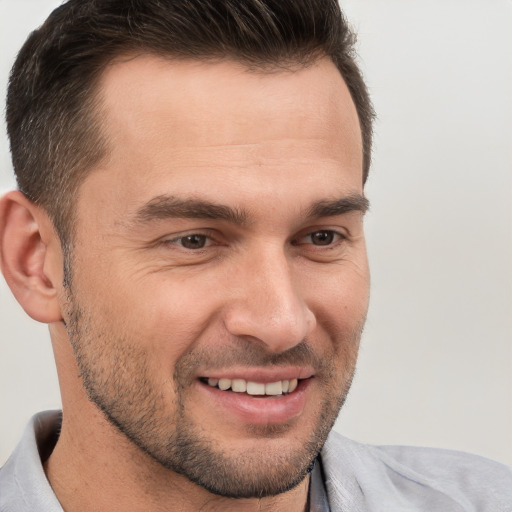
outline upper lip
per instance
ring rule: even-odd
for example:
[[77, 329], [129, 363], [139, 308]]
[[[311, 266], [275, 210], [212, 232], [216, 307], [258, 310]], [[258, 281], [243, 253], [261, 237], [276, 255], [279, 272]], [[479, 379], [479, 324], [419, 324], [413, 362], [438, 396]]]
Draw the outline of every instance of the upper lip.
[[315, 373], [313, 369], [309, 367], [277, 367], [273, 368], [242, 368], [234, 369], [232, 368], [223, 370], [218, 369], [207, 371], [200, 375], [201, 378], [210, 378], [219, 379], [223, 378], [232, 379], [242, 379], [248, 381], [262, 383], [270, 383], [285, 380], [297, 379], [300, 380], [313, 377]]

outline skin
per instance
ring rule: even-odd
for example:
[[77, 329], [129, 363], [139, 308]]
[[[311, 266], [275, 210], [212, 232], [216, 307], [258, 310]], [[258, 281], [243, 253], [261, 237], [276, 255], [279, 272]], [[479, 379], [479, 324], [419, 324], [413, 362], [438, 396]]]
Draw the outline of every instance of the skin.
[[[108, 158], [82, 183], [76, 203], [76, 225], [71, 262], [71, 289], [63, 288], [63, 256], [58, 238], [44, 212], [14, 191], [1, 200], [2, 269], [18, 300], [33, 318], [49, 323], [61, 386], [64, 418], [60, 439], [44, 470], [65, 510], [305, 510], [309, 482], [305, 470], [326, 438], [350, 385], [367, 308], [369, 278], [363, 228], [362, 146], [357, 114], [345, 84], [333, 64], [325, 58], [296, 71], [250, 72], [236, 62], [199, 63], [141, 56], [119, 60], [106, 69], [100, 85], [103, 124], [111, 149]], [[206, 386], [201, 378], [226, 376], [266, 382], [295, 377], [303, 379], [294, 398], [244, 398]], [[205, 483], [175, 466], [170, 448], [183, 434], [193, 438], [193, 448], [208, 454], [212, 477]], [[211, 492], [223, 472], [228, 480], [267, 489], [267, 497], [227, 498]], [[211, 218], [198, 218], [198, 201], [204, 215], [204, 204]], [[327, 202], [338, 205], [335, 212], [318, 207]]]

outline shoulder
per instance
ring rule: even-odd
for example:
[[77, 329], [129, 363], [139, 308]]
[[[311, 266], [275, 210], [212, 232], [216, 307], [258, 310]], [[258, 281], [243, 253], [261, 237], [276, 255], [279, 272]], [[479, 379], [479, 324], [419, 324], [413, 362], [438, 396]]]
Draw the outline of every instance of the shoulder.
[[332, 431], [322, 453], [322, 460], [329, 497], [334, 503], [339, 502], [339, 509], [354, 501], [353, 510], [378, 511], [420, 511], [453, 512], [457, 511], [472, 512], [512, 512], [512, 468], [478, 456], [450, 450], [396, 446], [371, 446], [352, 441]]

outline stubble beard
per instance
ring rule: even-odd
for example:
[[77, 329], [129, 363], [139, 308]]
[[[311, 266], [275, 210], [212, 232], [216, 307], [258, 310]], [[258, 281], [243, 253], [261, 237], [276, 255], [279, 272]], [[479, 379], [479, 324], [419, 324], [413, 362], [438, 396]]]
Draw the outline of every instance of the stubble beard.
[[[261, 498], [278, 495], [293, 488], [303, 481], [326, 440], [349, 391], [355, 368], [355, 363], [363, 322], [351, 333], [335, 343], [339, 353], [316, 356], [306, 341], [281, 354], [265, 354], [250, 341], [246, 346], [228, 345], [219, 354], [219, 349], [207, 352], [195, 350], [184, 354], [176, 363], [172, 380], [174, 401], [171, 405], [161, 390], [161, 383], [154, 382], [150, 353], [134, 341], [101, 328], [69, 293], [67, 328], [85, 391], [90, 399], [103, 413], [108, 421], [139, 448], [162, 466], [185, 477], [213, 494], [230, 498]], [[206, 363], [222, 366], [235, 362], [250, 365], [313, 364], [318, 370], [315, 378], [322, 387], [323, 402], [319, 408], [319, 414], [308, 438], [294, 449], [287, 449], [285, 441], [277, 451], [274, 443], [264, 443], [260, 440], [286, 438], [287, 426], [256, 427], [249, 433], [259, 440], [254, 443], [256, 449], [233, 454], [212, 439], [209, 434], [188, 415], [185, 403], [195, 369]], [[342, 368], [336, 366], [335, 361], [341, 361]], [[265, 450], [265, 444], [274, 446]]]

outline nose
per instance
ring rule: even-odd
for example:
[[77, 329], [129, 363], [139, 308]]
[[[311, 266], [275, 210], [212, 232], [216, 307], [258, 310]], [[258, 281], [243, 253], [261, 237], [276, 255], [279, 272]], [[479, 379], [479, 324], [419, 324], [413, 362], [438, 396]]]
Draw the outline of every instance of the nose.
[[286, 256], [280, 251], [267, 251], [266, 255], [261, 253], [236, 268], [237, 272], [232, 277], [230, 287], [232, 294], [224, 316], [224, 322], [227, 329], [234, 336], [257, 340], [266, 346], [267, 350], [277, 353], [282, 352], [300, 343], [312, 332], [316, 325], [316, 319], [301, 293], [303, 286], [300, 276], [294, 273]]

